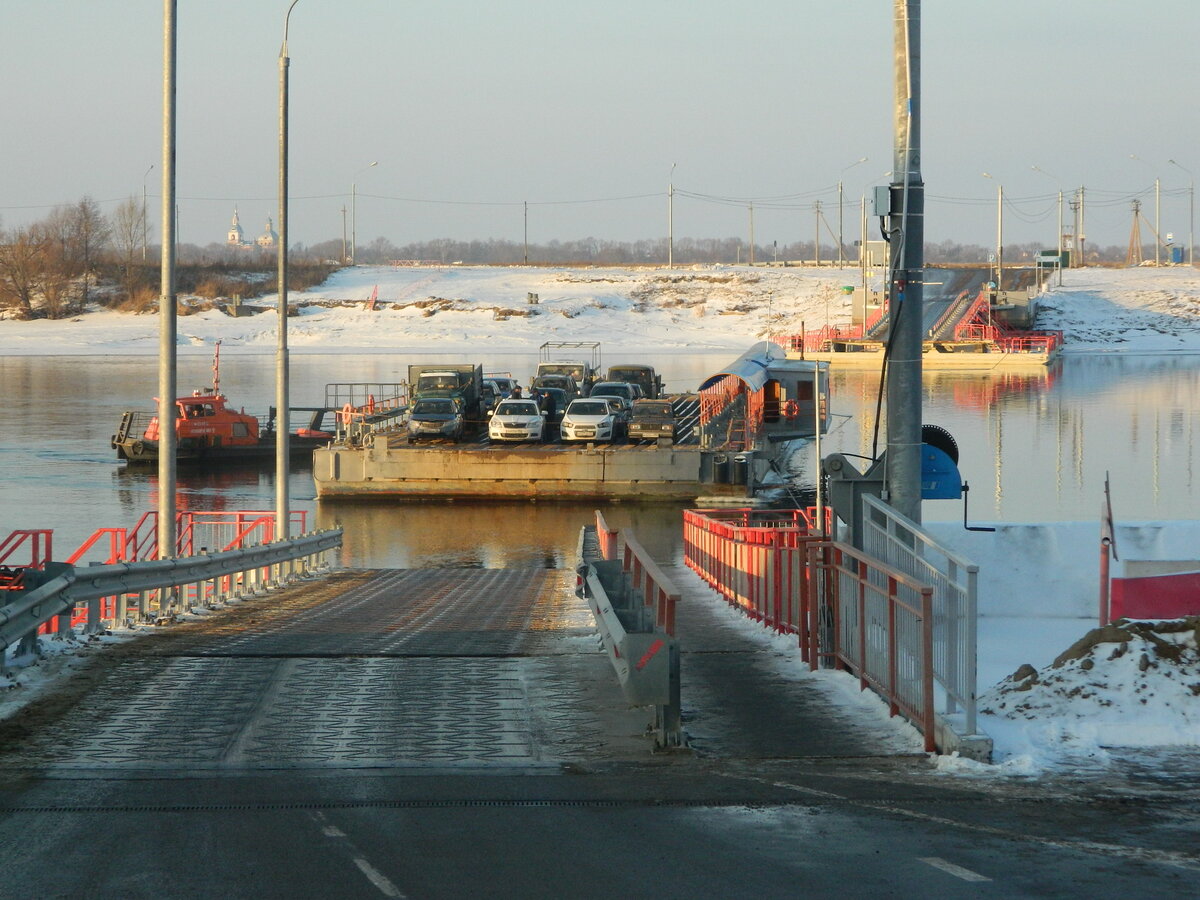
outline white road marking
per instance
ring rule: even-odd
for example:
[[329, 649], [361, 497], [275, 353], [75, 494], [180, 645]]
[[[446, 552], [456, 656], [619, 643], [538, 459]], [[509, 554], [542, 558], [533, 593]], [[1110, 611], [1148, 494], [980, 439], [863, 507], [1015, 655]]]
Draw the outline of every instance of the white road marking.
[[356, 856], [353, 861], [363, 873], [381, 893], [388, 897], [404, 900], [405, 896], [394, 884], [362, 857]]
[[353, 862], [366, 877], [384, 896], [396, 900], [407, 900], [407, 896], [382, 873], [369, 863], [343, 831], [329, 823], [323, 812], [313, 811], [309, 815], [312, 820], [320, 825], [324, 836], [339, 840], [343, 852], [349, 851]]
[[986, 882], [992, 879], [937, 857], [917, 858], [922, 862], [968, 882]]

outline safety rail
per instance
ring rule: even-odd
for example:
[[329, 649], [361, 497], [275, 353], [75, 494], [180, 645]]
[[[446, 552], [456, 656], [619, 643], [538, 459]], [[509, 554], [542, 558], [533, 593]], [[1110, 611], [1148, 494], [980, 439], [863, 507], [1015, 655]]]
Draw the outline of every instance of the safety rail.
[[161, 618], [186, 606], [187, 590], [181, 594], [176, 589], [196, 586], [196, 593], [203, 596], [209, 584], [216, 598], [223, 601], [262, 591], [324, 567], [326, 553], [342, 544], [341, 529], [310, 533], [293, 539], [253, 547], [179, 558], [78, 567], [64, 563], [49, 562], [42, 570], [27, 570], [26, 590], [12, 593], [8, 603], [0, 608], [0, 652], [20, 639], [25, 649], [32, 652], [38, 629], [53, 618], [59, 618], [60, 634], [69, 631], [70, 612], [79, 604], [89, 605], [89, 629], [99, 626], [100, 604], [103, 598], [158, 595], [158, 613]]
[[863, 495], [864, 552], [932, 588], [935, 617], [933, 674], [945, 695], [944, 713], [951, 716], [962, 706], [966, 734], [975, 734], [976, 727], [978, 566], [940, 544], [918, 525], [875, 496]]
[[850, 670], [887, 701], [892, 714], [902, 714], [924, 733], [927, 749], [933, 750], [937, 732], [933, 709], [933, 588], [914, 577], [813, 531], [810, 513], [799, 511], [743, 510], [688, 510], [684, 512], [685, 563], [731, 604], [752, 618], [781, 633], [796, 635], [803, 661], [815, 670], [821, 663]]
[[[265, 544], [275, 540], [275, 521], [273, 511], [183, 511], [176, 514], [176, 541], [173, 556], [178, 557]], [[90, 555], [89, 565], [110, 565], [158, 558], [157, 511], [147, 511], [132, 528], [106, 527], [98, 529], [64, 561], [70, 565], [82, 564]], [[102, 598], [98, 616], [100, 621], [124, 621], [128, 607], [122, 597]], [[59, 629], [86, 623], [96, 628], [97, 615], [92, 608], [81, 605], [70, 614], [69, 621], [60, 624]], [[290, 532], [307, 533], [307, 511], [293, 510], [290, 514]], [[184, 599], [190, 604], [201, 605], [212, 597], [212, 593], [204, 594], [192, 588], [193, 594]], [[42, 570], [51, 557], [47, 549], [41, 560], [24, 568]], [[42, 633], [49, 633], [54, 629], [49, 624], [42, 626]], [[44, 530], [48, 547], [52, 531]], [[6, 579], [0, 570], [0, 590]], [[145, 598], [140, 598], [139, 603], [145, 606]]]
[[683, 525], [685, 561], [706, 583], [751, 618], [780, 633], [798, 635], [803, 660], [815, 666], [813, 628], [806, 565], [809, 545], [825, 538], [812, 527], [812, 517], [802, 510], [685, 510]]
[[[52, 529], [20, 529], [13, 531], [0, 542], [0, 590], [7, 590], [22, 569], [29, 568], [40, 568], [52, 558]], [[28, 562], [22, 562], [26, 557], [17, 555], [23, 550], [28, 552]]]
[[809, 548], [809, 566], [812, 585], [811, 608], [826, 627], [813, 630], [813, 638], [825, 637], [816, 653], [831, 659], [836, 668], [849, 670], [859, 678], [862, 689], [870, 688], [888, 702], [890, 715], [902, 715], [923, 733], [925, 751], [937, 751], [937, 732], [934, 709], [933, 588], [843, 543], [817, 542]]
[[627, 700], [634, 705], [653, 705], [655, 709], [654, 729], [659, 747], [676, 747], [683, 743], [680, 695], [679, 646], [675, 636], [675, 609], [681, 595], [628, 528], [617, 532], [608, 527], [600, 510], [595, 511], [595, 525], [582, 528], [579, 539], [576, 593], [589, 604], [610, 661]]

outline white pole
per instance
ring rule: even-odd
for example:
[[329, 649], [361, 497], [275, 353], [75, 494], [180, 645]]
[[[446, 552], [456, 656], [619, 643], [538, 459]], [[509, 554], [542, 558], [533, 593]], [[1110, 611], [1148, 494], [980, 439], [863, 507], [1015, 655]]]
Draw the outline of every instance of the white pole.
[[673, 197], [674, 193], [673, 182], [673, 173], [677, 163], [672, 163], [669, 176], [668, 207], [668, 268], [673, 268]]
[[284, 36], [279, 57], [280, 94], [279, 99], [279, 171], [278, 175], [279, 209], [279, 241], [277, 249], [278, 267], [278, 339], [276, 359], [276, 450], [275, 469], [276, 487], [275, 540], [286, 540], [289, 536], [290, 516], [288, 482], [290, 456], [289, 385], [289, 367], [287, 337], [288, 294], [287, 287], [288, 133], [288, 70], [289, 62], [287, 46], [288, 24], [291, 12], [298, 0], [292, 0], [285, 16]]
[[177, 385], [176, 360], [176, 298], [175, 293], [176, 219], [173, 213], [175, 197], [176, 76], [177, 17], [175, 0], [164, 0], [163, 116], [162, 197], [162, 247], [160, 271], [160, 327], [158, 387], [159, 393], [157, 414], [159, 425], [158, 456], [158, 555], [160, 559], [174, 558], [176, 550], [176, 455], [177, 441], [175, 428]]

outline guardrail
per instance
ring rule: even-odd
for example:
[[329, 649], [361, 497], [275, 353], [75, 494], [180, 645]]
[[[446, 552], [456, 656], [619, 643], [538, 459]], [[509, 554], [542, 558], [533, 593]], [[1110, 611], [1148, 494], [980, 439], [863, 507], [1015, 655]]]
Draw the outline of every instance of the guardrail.
[[978, 566], [941, 545], [918, 525], [875, 496], [863, 494], [864, 551], [932, 589], [934, 628], [933, 675], [945, 694], [944, 714], [953, 715], [962, 707], [965, 735], [975, 735], [977, 728], [977, 648]]
[[[658, 747], [677, 747], [684, 743], [681, 714], [678, 640], [674, 638], [675, 606], [681, 595], [628, 529], [618, 533], [609, 528], [598, 510], [595, 525], [582, 528], [578, 544], [577, 595], [585, 599], [595, 619], [608, 656], [627, 700], [634, 706], [655, 705], [654, 728]], [[589, 550], [593, 540], [600, 552]]]
[[[819, 541], [809, 549], [809, 565], [813, 585], [811, 610], [820, 610], [819, 618], [828, 628], [812, 630], [814, 639], [823, 629], [826, 638], [817, 654], [831, 658], [836, 668], [844, 668], [856, 674], [863, 689], [871, 688], [888, 702], [891, 715], [901, 714], [922, 732], [926, 752], [937, 751], [933, 682], [933, 589], [904, 573], [884, 565], [848, 545]], [[816, 658], [810, 656], [810, 665], [815, 666]]]
[[259, 592], [325, 566], [324, 555], [342, 543], [342, 530], [322, 531], [255, 547], [181, 558], [78, 567], [65, 563], [48, 562], [42, 570], [25, 570], [25, 589], [7, 594], [8, 603], [0, 608], [0, 657], [19, 639], [31, 651], [39, 626], [58, 616], [60, 632], [70, 628], [70, 613], [77, 604], [88, 603], [88, 628], [99, 627], [101, 598], [118, 597], [122, 604], [129, 595], [138, 595], [141, 604], [148, 604], [151, 593], [157, 593], [160, 616], [185, 605], [188, 587], [195, 586], [196, 595], [204, 596], [208, 586], [220, 601]]
[[[811, 529], [812, 518], [806, 514], [742, 510], [689, 510], [684, 513], [685, 562], [732, 605], [776, 631], [796, 635], [803, 660], [814, 670], [822, 664], [847, 669], [887, 701], [892, 714], [902, 714], [922, 731], [928, 751], [945, 739], [934, 711], [934, 678], [940, 663], [949, 653], [943, 641], [952, 633], [943, 614], [948, 606], [935, 600], [946, 581], [935, 583], [931, 571], [926, 579], [829, 539]], [[969, 674], [974, 677], [973, 656]]]

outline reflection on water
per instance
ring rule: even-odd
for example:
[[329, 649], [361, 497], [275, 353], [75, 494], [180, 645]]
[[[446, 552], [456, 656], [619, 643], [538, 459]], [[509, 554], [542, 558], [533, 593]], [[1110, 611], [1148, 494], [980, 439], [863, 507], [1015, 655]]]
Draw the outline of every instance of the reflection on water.
[[[318, 504], [317, 521], [319, 527], [341, 527], [345, 530], [343, 557], [350, 565], [374, 567], [420, 567], [441, 566], [495, 568], [529, 566], [552, 568], [574, 568], [580, 528], [594, 521], [595, 504], [506, 502], [474, 503], [432, 501], [424, 503], [343, 502]], [[610, 504], [601, 506], [611, 528], [631, 528], [656, 559], [671, 560], [682, 554], [681, 506]]]
[[[1198, 517], [1200, 492], [1195, 483], [1200, 389], [1200, 356], [1104, 354], [1068, 357], [1052, 369], [1023, 373], [924, 373], [925, 421], [947, 427], [960, 445], [960, 468], [971, 485], [972, 521], [1095, 520], [1107, 471], [1112, 473], [1114, 512], [1125, 521]], [[0, 358], [9, 428], [0, 434], [0, 536], [16, 528], [55, 528], [55, 555], [63, 559], [98, 527], [130, 526], [157, 503], [157, 472], [120, 466], [108, 443], [124, 409], [149, 409], [158, 383], [154, 358], [17, 358]], [[346, 530], [345, 562], [350, 565], [571, 566], [580, 526], [591, 521], [593, 505], [538, 503], [318, 503], [308, 466], [293, 466], [288, 478], [293, 507], [309, 511], [319, 525], [341, 523]], [[274, 474], [267, 469], [179, 470], [180, 510], [267, 510], [274, 506]], [[435, 357], [415, 356], [297, 356], [292, 362], [292, 396], [299, 405], [320, 404], [326, 381], [399, 381], [406, 365]], [[838, 429], [824, 440], [822, 452], [871, 453], [878, 374], [834, 369], [832, 380]], [[679, 507], [625, 503], [602, 506], [613, 527], [632, 526], [657, 559], [679, 558]], [[233, 355], [223, 363], [222, 383], [233, 405], [262, 413], [273, 401], [273, 357]], [[692, 390], [706, 375], [727, 365], [736, 353], [664, 354], [659, 364], [670, 390]], [[537, 362], [529, 353], [482, 359], [485, 368], [526, 377]], [[202, 356], [180, 359], [180, 386], [208, 384], [212, 359]], [[816, 463], [811, 445], [804, 445], [788, 464], [802, 483], [812, 484]], [[959, 501], [925, 502], [922, 514], [927, 521], [962, 520]], [[605, 348], [606, 362], [625, 362]]]

